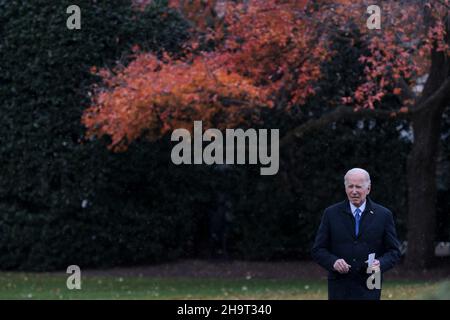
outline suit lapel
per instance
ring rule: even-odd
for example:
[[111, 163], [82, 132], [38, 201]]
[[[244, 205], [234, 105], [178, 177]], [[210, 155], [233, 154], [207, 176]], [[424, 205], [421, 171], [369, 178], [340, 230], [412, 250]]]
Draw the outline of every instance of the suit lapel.
[[373, 211], [373, 207], [370, 199], [367, 196], [366, 201], [366, 206], [364, 211], [362, 214], [361, 218], [359, 231], [358, 238], [368, 230], [372, 224], [373, 218], [374, 220], [375, 212]]
[[350, 210], [350, 204], [348, 200], [342, 202], [341, 208], [341, 212], [343, 215], [343, 222], [347, 231], [351, 234], [354, 239], [355, 237], [355, 224], [354, 217]]

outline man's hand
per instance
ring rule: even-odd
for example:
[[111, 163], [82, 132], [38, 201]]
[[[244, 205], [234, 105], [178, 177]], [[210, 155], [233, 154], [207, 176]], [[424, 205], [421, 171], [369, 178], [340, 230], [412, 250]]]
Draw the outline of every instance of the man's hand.
[[[376, 272], [380, 272], [380, 264], [379, 260], [375, 259], [374, 258], [373, 263], [371, 269], [372, 273], [373, 271]], [[367, 261], [364, 262], [368, 263], [368, 259]]]
[[339, 259], [334, 263], [333, 268], [341, 274], [348, 273], [351, 266], [349, 264], [348, 265], [344, 259]]

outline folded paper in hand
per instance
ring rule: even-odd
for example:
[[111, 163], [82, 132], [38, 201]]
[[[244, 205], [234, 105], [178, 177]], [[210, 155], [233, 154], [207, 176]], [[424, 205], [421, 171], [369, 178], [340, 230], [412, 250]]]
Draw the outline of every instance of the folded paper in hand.
[[370, 253], [368, 256], [368, 267], [372, 267], [375, 257], [375, 253]]

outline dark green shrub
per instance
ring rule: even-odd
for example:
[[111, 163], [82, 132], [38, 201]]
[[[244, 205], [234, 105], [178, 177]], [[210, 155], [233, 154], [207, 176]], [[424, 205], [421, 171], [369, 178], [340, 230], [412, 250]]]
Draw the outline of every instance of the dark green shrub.
[[[89, 87], [99, 79], [90, 74], [90, 67], [112, 67], [118, 62], [126, 64], [133, 45], [138, 43], [143, 49], [158, 52], [164, 49], [177, 55], [183, 42], [188, 38], [187, 25], [176, 13], [162, 3], [153, 5], [143, 12], [133, 11], [129, 1], [122, 0], [94, 1], [76, 1], [81, 10], [81, 30], [67, 30], [66, 25], [66, 9], [73, 1], [36, 0], [32, 1], [0, 1], [0, 158], [2, 165], [0, 169], [0, 268], [37, 270], [63, 268], [69, 264], [90, 265], [109, 265], [169, 259], [178, 256], [185, 239], [180, 238], [192, 226], [179, 218], [183, 215], [176, 201], [168, 202], [173, 193], [161, 200], [147, 196], [154, 182], [159, 180], [150, 174], [161, 162], [157, 145], [143, 144], [125, 154], [111, 154], [100, 141], [80, 144], [84, 132], [80, 122], [82, 112], [89, 104]], [[174, 228], [179, 228], [180, 233], [174, 234]], [[160, 182], [156, 189], [165, 185]], [[175, 212], [170, 217], [166, 212]], [[145, 179], [139, 178], [145, 172]]]

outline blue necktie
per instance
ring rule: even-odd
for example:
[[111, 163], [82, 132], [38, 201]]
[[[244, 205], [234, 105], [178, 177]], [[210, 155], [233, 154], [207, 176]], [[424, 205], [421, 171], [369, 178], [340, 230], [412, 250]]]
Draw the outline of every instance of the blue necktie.
[[358, 235], [359, 231], [360, 215], [361, 210], [358, 207], [355, 211], [355, 232], [356, 236]]

